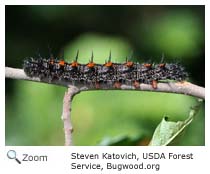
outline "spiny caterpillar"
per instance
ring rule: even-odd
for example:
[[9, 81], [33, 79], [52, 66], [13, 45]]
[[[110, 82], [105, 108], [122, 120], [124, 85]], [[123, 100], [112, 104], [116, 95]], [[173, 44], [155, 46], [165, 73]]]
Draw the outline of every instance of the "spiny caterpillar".
[[90, 61], [86, 64], [80, 64], [78, 61], [78, 50], [76, 57], [74, 61], [70, 63], [67, 62], [62, 59], [60, 60], [56, 59], [52, 56], [48, 59], [42, 58], [40, 57], [36, 59], [31, 58], [24, 60], [23, 69], [27, 76], [32, 77], [38, 77], [41, 79], [46, 79], [50, 82], [54, 80], [58, 80], [70, 82], [76, 85], [77, 83], [88, 84], [92, 84], [96, 85], [96, 88], [100, 88], [100, 84], [107, 84], [119, 89], [122, 84], [128, 84], [138, 88], [141, 83], [147, 84], [151, 84], [154, 89], [158, 88], [157, 87], [157, 81], [168, 80], [182, 81], [186, 79], [188, 75], [180, 64], [176, 63], [163, 63], [162, 60], [160, 64], [142, 63], [135, 63], [127, 59], [124, 63], [115, 63], [111, 61], [111, 51], [110, 53], [109, 60], [102, 64], [98, 64], [93, 61], [93, 52]]

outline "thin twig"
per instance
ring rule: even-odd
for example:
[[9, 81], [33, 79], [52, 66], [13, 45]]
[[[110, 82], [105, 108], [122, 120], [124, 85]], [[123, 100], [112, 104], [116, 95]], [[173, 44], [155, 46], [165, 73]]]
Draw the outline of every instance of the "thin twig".
[[[181, 82], [173, 83], [175, 82], [170, 82], [168, 83], [158, 83], [157, 88], [158, 89], [153, 89], [151, 85], [147, 84], [140, 84], [139, 87], [135, 87], [132, 85], [122, 85], [118, 88], [105, 84], [101, 84], [99, 87], [95, 87], [97, 86], [92, 84], [93, 85], [76, 84], [76, 86], [79, 90], [80, 91], [99, 90], [127, 90], [146, 91], [160, 92], [175, 93], [188, 95], [204, 99], [205, 99], [205, 88], [198, 86], [188, 82]], [[19, 69], [7, 67], [5, 69], [5, 77], [8, 78], [16, 79], [21, 80], [27, 80], [37, 82], [49, 83], [50, 82], [46, 79], [35, 78], [31, 78], [27, 76], [26, 75], [22, 69]], [[74, 85], [69, 82], [55, 80], [51, 82], [50, 83], [51, 84], [58, 85], [66, 87], [69, 87], [69, 85]]]
[[65, 146], [69, 146], [73, 145], [72, 140], [72, 136], [73, 128], [71, 122], [71, 106], [73, 98], [75, 94], [79, 93], [79, 89], [77, 87], [73, 86], [69, 86], [67, 93], [66, 91], [65, 93], [63, 101], [63, 112], [61, 118], [63, 120], [64, 126], [65, 142]]

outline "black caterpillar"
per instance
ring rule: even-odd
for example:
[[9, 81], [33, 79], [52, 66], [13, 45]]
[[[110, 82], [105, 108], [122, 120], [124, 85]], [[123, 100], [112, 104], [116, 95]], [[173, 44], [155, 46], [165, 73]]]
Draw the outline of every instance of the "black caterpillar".
[[105, 83], [110, 84], [115, 86], [113, 87], [119, 88], [121, 84], [131, 84], [137, 88], [141, 83], [147, 84], [151, 84], [153, 88], [157, 88], [157, 82], [163, 80], [169, 80], [182, 81], [186, 79], [188, 75], [184, 68], [180, 64], [176, 63], [161, 63], [157, 64], [145, 63], [135, 63], [126, 59], [125, 63], [113, 63], [111, 60], [111, 53], [108, 61], [103, 64], [98, 64], [94, 63], [93, 58], [93, 53], [89, 63], [85, 64], [81, 64], [77, 62], [78, 58], [78, 52], [74, 62], [69, 63], [62, 60], [54, 59], [51, 55], [51, 58], [47, 59], [39, 57], [38, 59], [31, 58], [24, 60], [23, 69], [27, 76], [32, 77], [38, 77], [41, 79], [48, 79], [50, 82], [54, 80], [61, 80], [70, 82], [74, 84], [80, 83], [89, 84], [95, 84], [98, 88], [101, 83]]

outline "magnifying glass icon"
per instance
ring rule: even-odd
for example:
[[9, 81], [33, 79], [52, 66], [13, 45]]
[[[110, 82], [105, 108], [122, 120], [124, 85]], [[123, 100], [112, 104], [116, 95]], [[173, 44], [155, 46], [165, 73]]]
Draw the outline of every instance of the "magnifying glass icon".
[[10, 159], [14, 159], [20, 164], [21, 164], [20, 159], [19, 161], [16, 157], [16, 151], [12, 150], [9, 150], [7, 153], [7, 157]]

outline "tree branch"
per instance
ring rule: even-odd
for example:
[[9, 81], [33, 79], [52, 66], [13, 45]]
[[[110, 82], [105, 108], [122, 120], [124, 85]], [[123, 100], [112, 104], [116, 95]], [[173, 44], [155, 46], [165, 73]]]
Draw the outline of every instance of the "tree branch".
[[132, 85], [122, 85], [118, 88], [113, 87], [112, 85], [106, 84], [100, 84], [100, 86], [98, 86], [94, 84], [86, 84], [88, 85], [81, 84], [77, 84], [75, 85], [69, 82], [62, 81], [58, 80], [54, 80], [50, 82], [49, 83], [48, 79], [33, 78], [27, 76], [22, 69], [19, 69], [7, 67], [5, 69], [5, 77], [8, 78], [22, 80], [27, 80], [37, 82], [53, 84], [68, 87], [68, 91], [66, 92], [65, 93], [63, 101], [63, 110], [61, 118], [62, 119], [64, 124], [65, 144], [67, 146], [72, 145], [72, 134], [73, 128], [71, 122], [71, 106], [74, 95], [75, 95], [81, 91], [96, 90], [126, 90], [147, 91], [160, 92], [175, 93], [188, 95], [200, 98], [205, 99], [205, 88], [192, 84], [188, 82], [178, 82], [158, 83], [157, 85], [157, 89], [153, 89], [152, 85], [146, 84], [139, 84], [141, 85], [135, 87]]
[[[139, 87], [135, 87], [132, 85], [122, 85], [118, 88], [116, 88], [107, 84], [102, 84], [98, 87], [96, 89], [96, 85], [91, 84], [93, 85], [76, 84], [76, 86], [79, 91], [100, 90], [125, 90], [146, 91], [161, 92], [174, 93], [183, 94], [192, 96], [197, 97], [203, 99], [205, 99], [205, 88], [198, 86], [188, 82], [175, 82], [177, 83], [171, 82], [167, 82], [169, 83], [158, 83], [157, 88], [158, 89], [153, 89], [151, 85], [147, 84], [140, 84]], [[38, 82], [53, 84], [63, 86], [65, 87], [74, 86], [72, 83], [63, 81], [55, 80], [49, 83], [48, 79], [32, 78], [28, 77], [24, 72], [22, 69], [19, 69], [7, 67], [5, 69], [5, 77], [8, 78], [22, 80], [27, 80], [31, 81]]]
[[79, 93], [79, 89], [77, 87], [73, 86], [69, 86], [67, 93], [66, 91], [65, 93], [63, 101], [63, 112], [61, 118], [63, 120], [64, 126], [65, 143], [65, 146], [69, 146], [73, 145], [72, 140], [72, 136], [73, 128], [71, 122], [71, 106], [74, 95], [77, 95], [75, 94]]

